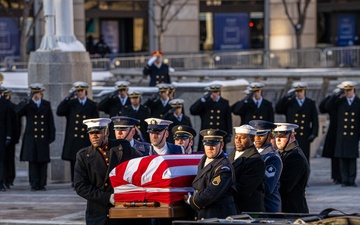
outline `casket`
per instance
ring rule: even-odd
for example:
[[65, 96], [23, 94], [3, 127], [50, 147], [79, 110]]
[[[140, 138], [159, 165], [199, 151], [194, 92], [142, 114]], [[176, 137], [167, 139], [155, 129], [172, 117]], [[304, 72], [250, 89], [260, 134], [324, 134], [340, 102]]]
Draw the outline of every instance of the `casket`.
[[109, 214], [110, 218], [180, 218], [190, 216], [192, 213], [191, 209], [183, 202], [183, 196], [189, 192], [193, 193], [192, 182], [197, 173], [197, 167], [202, 156], [201, 154], [196, 154], [192, 155], [179, 155], [147, 156], [130, 160], [119, 165], [110, 172], [110, 180], [114, 190], [115, 207], [111, 208]]

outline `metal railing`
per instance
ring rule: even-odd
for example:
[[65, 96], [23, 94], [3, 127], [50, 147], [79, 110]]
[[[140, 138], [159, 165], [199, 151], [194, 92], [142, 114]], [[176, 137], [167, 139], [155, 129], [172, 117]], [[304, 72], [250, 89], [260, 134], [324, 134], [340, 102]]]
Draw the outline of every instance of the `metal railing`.
[[[356, 68], [360, 68], [360, 46], [353, 46], [349, 47], [330, 47], [322, 49], [318, 48], [304, 49], [273, 50], [266, 52], [262, 50], [243, 51], [233, 52], [212, 52], [190, 53], [183, 53], [168, 55], [164, 55], [164, 62], [168, 64], [176, 70], [203, 69], [266, 69], [289, 68], [341, 68], [345, 67]], [[92, 67], [94, 71], [106, 71], [120, 69], [139, 69], [145, 66], [150, 56], [141, 55], [116, 57], [112, 59], [108, 58], [91, 58]], [[27, 63], [23, 62], [19, 62], [17, 57], [6, 57], [5, 60], [0, 61], [0, 70], [15, 71], [23, 71], [27, 69]]]

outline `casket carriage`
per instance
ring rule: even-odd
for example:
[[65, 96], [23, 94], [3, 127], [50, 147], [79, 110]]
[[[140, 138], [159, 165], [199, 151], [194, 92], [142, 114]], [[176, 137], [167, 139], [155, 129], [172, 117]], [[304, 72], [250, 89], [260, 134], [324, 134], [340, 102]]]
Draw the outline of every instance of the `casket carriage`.
[[115, 207], [111, 208], [109, 214], [109, 218], [180, 218], [191, 217], [193, 213], [191, 209], [183, 202], [183, 196], [189, 192], [193, 193], [192, 182], [197, 173], [197, 167], [201, 159], [202, 155], [198, 154], [192, 155], [175, 155], [149, 156], [133, 159], [123, 163], [114, 168], [110, 174], [110, 178], [114, 191]]

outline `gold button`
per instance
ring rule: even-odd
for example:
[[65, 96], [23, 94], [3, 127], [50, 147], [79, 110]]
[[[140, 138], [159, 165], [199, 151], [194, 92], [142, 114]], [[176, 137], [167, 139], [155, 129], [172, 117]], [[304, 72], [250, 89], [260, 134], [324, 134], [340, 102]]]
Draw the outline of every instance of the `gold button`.
[[213, 119], [213, 116], [210, 116], [210, 119]]
[[301, 122], [303, 125], [305, 121], [303, 120]]
[[44, 135], [41, 135], [41, 138], [44, 138]]
[[108, 185], [108, 183], [106, 183], [103, 185], [107, 187]]
[[109, 166], [109, 163], [107, 163], [107, 166]]
[[158, 82], [160, 81], [156, 81], [156, 84], [160, 83]]
[[259, 116], [260, 119], [263, 119], [263, 116]]
[[348, 115], [348, 112], [345, 112], [345, 115]]
[[298, 117], [298, 114], [296, 112], [295, 117]]
[[39, 129], [35, 128], [34, 127], [34, 131], [37, 131]]
[[156, 78], [159, 78], [159, 75], [156, 75]]
[[354, 122], [354, 119], [351, 119], [351, 122]]
[[218, 123], [217, 121], [216, 125], [220, 125], [219, 121]]
[[86, 115], [83, 115], [84, 120], [86, 117]]
[[344, 125], [345, 130], [347, 127], [347, 125]]
[[220, 113], [220, 110], [217, 110], [217, 113]]
[[350, 135], [353, 135], [355, 133], [351, 132], [350, 131]]
[[213, 122], [208, 123], [211, 125], [213, 125]]
[[42, 120], [41, 125], [44, 125], [44, 122]]
[[354, 116], [355, 114], [355, 112], [353, 112], [350, 114]]
[[220, 116], [217, 116], [216, 119], [220, 119]]
[[41, 118], [44, 118], [44, 115], [41, 115]]
[[34, 118], [37, 118], [37, 115], [34, 115]]
[[75, 127], [74, 130], [78, 130], [78, 127]]
[[106, 156], [106, 153], [104, 151], [103, 155]]
[[354, 126], [351, 126], [351, 129], [354, 129]]
[[78, 124], [80, 122], [76, 121], [75, 120], [75, 124]]
[[44, 128], [41, 128], [41, 131], [44, 131]]
[[256, 117], [256, 115], [253, 115], [254, 120]]
[[164, 77], [162, 74], [161, 78], [163, 79]]
[[34, 138], [37, 138], [39, 136], [35, 135], [34, 134]]
[[212, 113], [214, 113], [214, 110], [209, 111]]
[[346, 118], [343, 120], [346, 122], [349, 120]]
[[80, 115], [78, 114], [76, 114], [76, 117], [80, 117]]
[[34, 124], [37, 125], [37, 122], [35, 120]]
[[82, 138], [84, 138], [84, 135], [79, 136]]
[[80, 129], [83, 131], [85, 131], [85, 128]]
[[164, 114], [160, 114], [160, 117], [164, 116], [162, 115]]
[[300, 136], [303, 136], [303, 134], [304, 133], [300, 132]]
[[74, 134], [74, 137], [78, 137], [78, 135], [76, 134]]
[[347, 132], [344, 132], [343, 135], [347, 135]]
[[297, 123], [298, 121], [299, 120], [294, 120], [294, 123]]
[[[106, 158], [104, 159], [107, 161], [110, 159]], [[106, 153], [103, 154], [106, 155]]]
[[301, 125], [300, 129], [304, 129], [303, 125], [302, 127]]
[[302, 114], [302, 117], [305, 118], [305, 114]]

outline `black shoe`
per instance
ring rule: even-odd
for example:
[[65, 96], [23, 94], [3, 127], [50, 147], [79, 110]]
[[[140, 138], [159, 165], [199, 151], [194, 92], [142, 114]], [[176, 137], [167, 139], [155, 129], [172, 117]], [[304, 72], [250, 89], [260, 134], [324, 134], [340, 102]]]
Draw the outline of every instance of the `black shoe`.
[[9, 183], [5, 183], [5, 187], [8, 189], [10, 189], [10, 184]]
[[357, 187], [357, 184], [353, 183], [354, 184], [350, 184], [347, 186], [353, 187]]
[[6, 191], [6, 189], [4, 185], [2, 183], [0, 186], [0, 191]]
[[337, 185], [337, 184], [341, 184], [341, 181], [339, 180], [334, 180], [334, 184]]
[[47, 188], [43, 187], [38, 190], [42, 191], [46, 191], [46, 189]]

